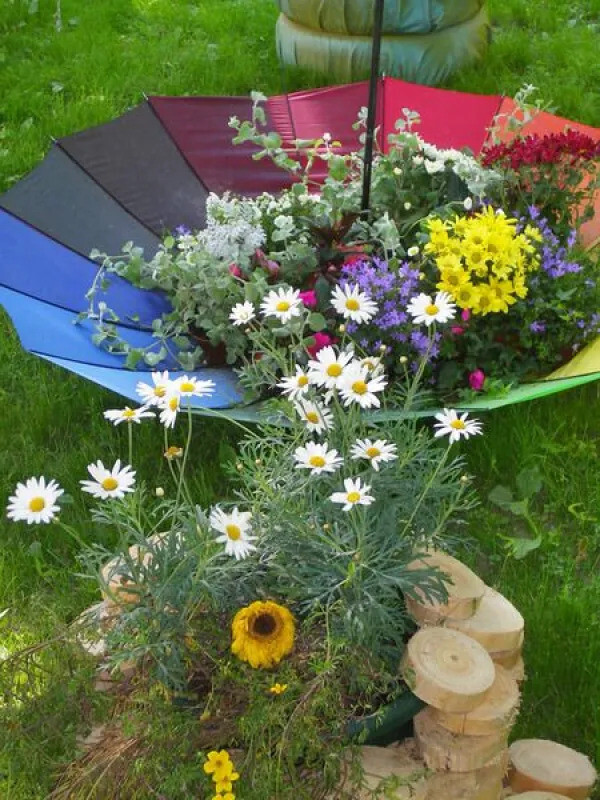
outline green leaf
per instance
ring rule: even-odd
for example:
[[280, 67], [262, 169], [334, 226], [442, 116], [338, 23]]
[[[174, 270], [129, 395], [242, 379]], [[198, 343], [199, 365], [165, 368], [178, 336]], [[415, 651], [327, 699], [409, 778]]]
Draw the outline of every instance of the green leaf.
[[314, 289], [319, 307], [327, 308], [330, 303], [331, 287], [329, 283], [325, 278], [321, 276], [315, 281]]
[[512, 492], [508, 487], [501, 485], [497, 485], [488, 493], [488, 500], [501, 508], [507, 510], [514, 501], [514, 498]]
[[542, 538], [540, 534], [536, 538], [532, 539], [521, 537], [505, 537], [506, 546], [511, 556], [518, 560], [525, 558], [529, 553], [539, 548], [542, 542]]
[[531, 468], [527, 468], [520, 471], [516, 478], [516, 484], [519, 490], [521, 497], [529, 499], [539, 492], [542, 489], [543, 483], [542, 477], [537, 466]]
[[141, 349], [133, 348], [127, 354], [125, 364], [126, 368], [131, 369], [135, 369], [139, 362], [143, 357], [143, 352]]
[[319, 313], [314, 312], [309, 315], [308, 320], [308, 325], [310, 326], [311, 330], [316, 332], [324, 330], [327, 326], [327, 321], [323, 315]]

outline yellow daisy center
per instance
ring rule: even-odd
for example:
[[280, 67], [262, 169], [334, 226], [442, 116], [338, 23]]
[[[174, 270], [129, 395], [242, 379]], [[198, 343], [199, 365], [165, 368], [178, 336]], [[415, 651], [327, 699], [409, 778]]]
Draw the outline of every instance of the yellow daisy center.
[[122, 416], [127, 419], [130, 419], [135, 417], [135, 411], [131, 409], [127, 408], [122, 412]]
[[156, 397], [162, 398], [166, 393], [166, 389], [164, 386], [160, 385], [154, 388], [153, 392]]
[[283, 300], [278, 302], [276, 306], [276, 310], [279, 312], [284, 312], [288, 311], [290, 307], [290, 303], [287, 301]]
[[46, 502], [43, 497], [38, 496], [31, 499], [28, 505], [29, 510], [34, 513], [42, 511], [46, 507]]
[[352, 491], [347, 494], [347, 501], [350, 503], [355, 503], [359, 501], [361, 497], [360, 493], [356, 491]]
[[235, 541], [239, 540], [241, 536], [241, 529], [237, 525], [233, 524], [227, 524], [225, 530], [227, 535], [230, 540]]
[[193, 392], [195, 387], [193, 383], [188, 381], [189, 382], [185, 382], [181, 383], [180, 387], [180, 391], [183, 392]]
[[434, 304], [430, 304], [425, 307], [425, 313], [428, 315], [433, 316], [439, 312], [439, 307]]
[[309, 380], [307, 376], [306, 375], [302, 375], [298, 377], [297, 382], [298, 387], [302, 387], [306, 386], [309, 382]]
[[464, 430], [466, 427], [465, 422], [459, 419], [455, 419], [457, 420], [453, 420], [450, 424], [450, 428], [451, 427], [457, 430]]
[[360, 380], [354, 382], [351, 387], [354, 393], [360, 395], [367, 393], [368, 387], [365, 381]]
[[110, 475], [104, 479], [101, 483], [102, 488], [107, 491], [111, 491], [115, 490], [118, 486], [118, 480]]
[[345, 306], [348, 310], [355, 311], [360, 309], [360, 305], [359, 301], [354, 298], [350, 298], [346, 300]]
[[376, 447], [372, 446], [368, 448], [367, 448], [366, 452], [367, 456], [371, 459], [376, 457], [380, 455], [381, 451]]
[[178, 408], [178, 398], [176, 397], [172, 397], [174, 398], [171, 398], [168, 405], [169, 405], [169, 409], [172, 411], [176, 411]]
[[342, 366], [338, 363], [331, 363], [327, 368], [326, 372], [328, 376], [333, 377], [339, 377], [342, 372]]
[[326, 460], [322, 456], [318, 455], [312, 455], [309, 460], [309, 464], [314, 467], [322, 467], [326, 465]]
[[320, 420], [318, 413], [315, 411], [308, 411], [306, 414], [306, 419], [310, 422], [314, 424], [317, 424]]

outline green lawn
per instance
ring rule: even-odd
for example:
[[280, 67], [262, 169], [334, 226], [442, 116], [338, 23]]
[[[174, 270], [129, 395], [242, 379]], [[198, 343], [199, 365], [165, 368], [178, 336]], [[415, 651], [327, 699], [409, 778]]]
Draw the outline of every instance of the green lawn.
[[[481, 545], [476, 568], [519, 606], [527, 622], [525, 655], [528, 673], [518, 734], [554, 738], [585, 751], [600, 764], [600, 577], [600, 470], [597, 445], [600, 428], [597, 391], [593, 386], [531, 404], [499, 411], [487, 417], [485, 436], [465, 449], [484, 502], [472, 517], [470, 533]], [[244, 94], [256, 88], [268, 94], [282, 91], [282, 75], [274, 52], [273, 27], [277, 12], [272, 0], [205, 0], [198, 2], [151, 0], [61, 0], [62, 31], [56, 29], [55, 0], [2, 0], [0, 19], [0, 190], [7, 187], [43, 158], [51, 139], [115, 117], [148, 94]], [[119, 402], [116, 397], [23, 353], [6, 316], [0, 316], [0, 437], [0, 500], [3, 504], [18, 479], [41, 474], [57, 478], [75, 498], [67, 514], [86, 541], [111, 542], [111, 532], [91, 525], [76, 486], [88, 462], [126, 453], [125, 432], [110, 429], [100, 413]], [[455, 77], [449, 85], [463, 90], [512, 94], [524, 83], [534, 83], [559, 114], [600, 127], [600, 61], [597, 57], [600, 0], [493, 0], [494, 43], [485, 62]], [[0, 612], [0, 656], [49, 637], [93, 600], [95, 589], [78, 576], [77, 546], [53, 525], [42, 530], [3, 523], [0, 529]], [[56, 766], [73, 755], [78, 721], [89, 716], [89, 700], [67, 660], [64, 681], [40, 682], [40, 697], [11, 712], [0, 726], [0, 796], [12, 800], [37, 800], [48, 795]], [[540, 466], [544, 485], [534, 504], [534, 518], [545, 534], [542, 547], [522, 562], [505, 558], [501, 536], [514, 531], [515, 521], [497, 513], [484, 499], [496, 483], [511, 483], [522, 467]], [[194, 474], [199, 503], [206, 503], [227, 491], [216, 453], [235, 432], [222, 423], [206, 422], [199, 434]], [[155, 473], [162, 445], [144, 427], [137, 433], [135, 467], [150, 486], [160, 485], [167, 476]], [[288, 90], [317, 84], [319, 79], [287, 70], [285, 81]], [[167, 797], [185, 797], [174, 790]]]

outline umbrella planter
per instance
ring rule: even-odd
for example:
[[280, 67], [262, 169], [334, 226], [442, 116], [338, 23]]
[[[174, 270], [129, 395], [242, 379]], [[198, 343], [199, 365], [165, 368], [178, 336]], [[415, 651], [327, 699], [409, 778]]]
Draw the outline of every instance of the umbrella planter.
[[[266, 158], [251, 158], [265, 142], [251, 137], [234, 147], [228, 118], [250, 119], [253, 101], [240, 98], [156, 98], [112, 122], [59, 141], [42, 164], [1, 198], [0, 280], [3, 303], [15, 321], [25, 348], [135, 400], [135, 387], [144, 372], [157, 368], [189, 373], [192, 362], [177, 363], [177, 347], [169, 346], [161, 359], [138, 360], [133, 371], [126, 368], [122, 356], [95, 348], [90, 339], [95, 325], [88, 321], [74, 328], [72, 318], [87, 308], [85, 296], [99, 268], [86, 257], [93, 249], [115, 255], [126, 240], [143, 249], [146, 261], [157, 253], [163, 232], [183, 226], [195, 230], [206, 225], [206, 201], [210, 192], [255, 196], [264, 190], [276, 194], [292, 184], [291, 176]], [[511, 138], [507, 119], [515, 113], [515, 104], [507, 98], [466, 95], [385, 79], [380, 82], [377, 116], [380, 148], [388, 153], [387, 138], [403, 108], [415, 109], [420, 117], [418, 136], [443, 148], [469, 147], [476, 154], [490, 143], [487, 127], [496, 118], [499, 141]], [[358, 132], [351, 128], [358, 108], [367, 102], [367, 84], [355, 84], [272, 98], [265, 105], [265, 130], [277, 131], [283, 144], [294, 139], [315, 140], [326, 130], [343, 145], [334, 152], [343, 156], [358, 148]], [[96, 292], [95, 303], [103, 302], [115, 312], [114, 338], [127, 342], [126, 349], [141, 351], [157, 342], [152, 322], [170, 310], [166, 291], [148, 291], [149, 279], [138, 290], [112, 275], [110, 288]], [[597, 347], [592, 344], [562, 366], [558, 357], [546, 371], [550, 379], [538, 380], [545, 370], [523, 371], [519, 385], [484, 394], [475, 389], [453, 404], [468, 408], [491, 408], [549, 394], [597, 378]], [[218, 367], [223, 350], [198, 372], [216, 381], [217, 392], [194, 406], [223, 409], [229, 416], [256, 417], [256, 407], [240, 408], [243, 393], [232, 370]], [[321, 261], [331, 256], [334, 271], [320, 272], [332, 288], [346, 259], [349, 236], [314, 232]], [[597, 130], [542, 113], [523, 125], [522, 134], [550, 134], [566, 127], [598, 141]], [[275, 251], [250, 261], [246, 271], [255, 276], [262, 269], [268, 292], [286, 281], [265, 269], [264, 262], [278, 258]], [[420, 209], [412, 221], [410, 210], [397, 222], [412, 225], [411, 237], [403, 238], [405, 253], [413, 241], [423, 247], [428, 234], [419, 225]], [[582, 242], [590, 246], [598, 236], [598, 215], [581, 227]], [[317, 157], [310, 175], [319, 183], [326, 177], [327, 161]], [[297, 275], [286, 274], [287, 283], [307, 290], [315, 280]], [[225, 341], [235, 328], [222, 307], [221, 333]], [[469, 193], [459, 181], [451, 190], [457, 192], [453, 214]], [[467, 389], [467, 372], [477, 373], [481, 365], [473, 360], [463, 371], [463, 384]], [[311, 334], [323, 333], [321, 318], [311, 320]], [[209, 330], [216, 319], [208, 319], [209, 340], [219, 346], [219, 334]], [[235, 363], [249, 348], [238, 347], [228, 360]], [[571, 344], [556, 342], [555, 351], [566, 355]], [[473, 316], [466, 327], [465, 344], [472, 332]], [[536, 345], [528, 340], [520, 345], [523, 352]], [[203, 329], [206, 318], [187, 325]], [[520, 335], [518, 323], [507, 337]], [[331, 336], [332, 314], [325, 313]], [[435, 293], [436, 285], [431, 279], [427, 290]], [[477, 204], [467, 214], [477, 214]], [[465, 358], [459, 350], [453, 358]]]

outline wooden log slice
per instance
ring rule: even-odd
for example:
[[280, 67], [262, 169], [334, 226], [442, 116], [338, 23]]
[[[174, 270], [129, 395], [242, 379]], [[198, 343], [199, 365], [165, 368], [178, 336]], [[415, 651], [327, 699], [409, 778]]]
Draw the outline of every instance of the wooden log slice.
[[416, 755], [416, 750], [403, 747], [388, 747], [363, 746], [358, 749], [358, 763], [354, 763], [351, 752], [342, 762], [341, 788], [355, 800], [371, 800], [375, 798], [384, 800], [427, 800], [426, 789], [427, 767]]
[[514, 723], [517, 715], [520, 695], [517, 682], [502, 666], [496, 666], [496, 676], [492, 686], [478, 706], [466, 714], [449, 713], [441, 710], [433, 709], [433, 716], [437, 723], [451, 732], [463, 735], [478, 736], [499, 733], [507, 734]]
[[421, 756], [429, 768], [440, 771], [461, 772], [471, 772], [483, 768], [490, 760], [499, 755], [507, 748], [507, 734], [503, 732], [482, 736], [467, 736], [451, 733], [436, 722], [433, 710], [426, 708], [414, 717], [415, 736]]
[[106, 645], [104, 637], [104, 633], [111, 628], [117, 615], [112, 607], [103, 600], [85, 609], [74, 621], [71, 626], [78, 644], [90, 655], [96, 658], [102, 658], [106, 653]]
[[427, 800], [500, 800], [503, 782], [508, 763], [508, 752], [506, 748], [503, 752], [487, 763], [480, 769], [471, 772], [455, 773], [445, 771], [430, 773], [427, 783]]
[[446, 625], [462, 632], [479, 642], [489, 652], [493, 652], [513, 650], [520, 647], [523, 639], [524, 627], [524, 619], [518, 610], [501, 594], [487, 586], [485, 592], [477, 609], [471, 617], [465, 620], [447, 619]]
[[[128, 576], [129, 569], [122, 556], [117, 556], [104, 565], [101, 570], [102, 583], [108, 587], [102, 591], [103, 598], [108, 605], [135, 604], [139, 602], [139, 588]], [[152, 560], [152, 553], [136, 545], [129, 547], [129, 557], [142, 566], [148, 566]]]
[[458, 620], [469, 618], [476, 610], [483, 596], [486, 587], [483, 581], [463, 563], [442, 551], [430, 550], [410, 563], [408, 569], [436, 568], [449, 577], [445, 582], [448, 595], [447, 602], [430, 601], [417, 587], [416, 592], [418, 599], [405, 597], [407, 608], [419, 624], [438, 624], [449, 617]]
[[494, 662], [508, 669], [514, 668], [522, 657], [522, 641], [521, 644], [514, 649], [498, 651], [490, 651], [490, 656]]
[[519, 657], [518, 661], [513, 667], [506, 669], [506, 670], [517, 683], [517, 684], [521, 684], [526, 678], [525, 666], [522, 657]]
[[465, 713], [472, 711], [479, 705], [495, 680], [495, 667], [488, 653], [474, 640], [457, 631], [436, 627], [421, 629], [411, 638], [406, 647], [401, 666], [401, 672], [409, 688], [422, 700], [437, 709], [448, 712]]
[[509, 749], [511, 763], [509, 777], [510, 787], [516, 793], [532, 790], [543, 790], [563, 795], [574, 800], [587, 800], [597, 778], [596, 770], [587, 756], [556, 742], [540, 739], [523, 739], [513, 743]]
[[561, 795], [553, 792], [539, 791], [532, 791], [516, 794], [511, 794], [506, 797], [506, 800], [570, 800], [565, 795]]

